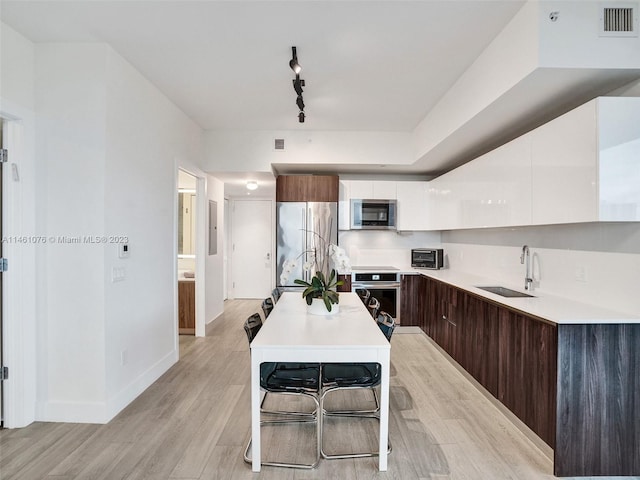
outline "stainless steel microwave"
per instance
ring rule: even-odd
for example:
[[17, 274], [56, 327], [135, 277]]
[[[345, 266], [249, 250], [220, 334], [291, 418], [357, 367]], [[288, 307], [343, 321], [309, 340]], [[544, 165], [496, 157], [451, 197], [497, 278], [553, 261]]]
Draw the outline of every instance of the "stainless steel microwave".
[[420, 248], [420, 249], [411, 249], [411, 264], [413, 268], [441, 269], [444, 265], [444, 253], [443, 249], [436, 249]]
[[357, 199], [351, 199], [351, 229], [371, 229], [396, 230], [396, 200]]

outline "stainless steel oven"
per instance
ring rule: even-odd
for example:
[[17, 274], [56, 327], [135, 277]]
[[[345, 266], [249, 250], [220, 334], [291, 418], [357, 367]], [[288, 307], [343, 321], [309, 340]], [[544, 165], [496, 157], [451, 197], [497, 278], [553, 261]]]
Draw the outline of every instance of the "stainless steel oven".
[[400, 322], [400, 302], [401, 294], [399, 273], [397, 268], [393, 267], [378, 267], [352, 267], [352, 291], [356, 292], [356, 289], [365, 288], [370, 291], [371, 295], [379, 300], [381, 306], [380, 310], [389, 313], [395, 320], [398, 325]]

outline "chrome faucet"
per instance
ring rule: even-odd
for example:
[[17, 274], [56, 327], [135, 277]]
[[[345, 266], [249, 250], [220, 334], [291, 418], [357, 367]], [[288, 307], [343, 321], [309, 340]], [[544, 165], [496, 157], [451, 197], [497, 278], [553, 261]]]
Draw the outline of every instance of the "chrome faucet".
[[520, 258], [521, 264], [525, 264], [525, 290], [531, 290], [532, 285], [533, 281], [531, 273], [531, 262], [530, 251], [528, 245], [524, 245], [522, 249], [522, 253]]

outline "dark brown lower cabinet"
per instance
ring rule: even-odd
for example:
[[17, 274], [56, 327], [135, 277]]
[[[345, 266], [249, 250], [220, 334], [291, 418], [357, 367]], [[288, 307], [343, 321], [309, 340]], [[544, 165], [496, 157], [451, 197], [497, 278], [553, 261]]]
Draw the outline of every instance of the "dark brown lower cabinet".
[[557, 360], [557, 328], [555, 324], [551, 324], [525, 315], [519, 314], [506, 308], [499, 308], [499, 320], [498, 399], [550, 446], [555, 447], [555, 427]]
[[425, 308], [423, 330], [472, 376], [554, 449], [554, 474], [559, 477], [576, 476], [640, 476], [640, 324], [604, 324], [577, 325], [557, 324], [520, 312], [426, 276], [423, 282], [412, 279], [414, 289], [422, 289], [422, 301], [412, 308]]
[[352, 276], [350, 275], [344, 274], [340, 274], [337, 279], [343, 281], [343, 284], [338, 287], [336, 291], [343, 292], [351, 292], [352, 288], [351, 283]]
[[554, 472], [555, 476], [636, 476], [640, 475], [640, 324], [597, 324], [593, 325], [558, 325], [558, 362], [557, 439], [555, 451]]
[[498, 307], [470, 294], [464, 294], [464, 313], [458, 316], [457, 321], [459, 348], [459, 357], [455, 360], [494, 396], [498, 397], [498, 372], [499, 350], [498, 345], [499, 341], [498, 330]]
[[401, 277], [400, 316], [400, 323], [404, 326], [417, 326], [423, 328], [425, 311], [424, 304], [424, 293], [427, 279], [420, 275], [403, 274]]

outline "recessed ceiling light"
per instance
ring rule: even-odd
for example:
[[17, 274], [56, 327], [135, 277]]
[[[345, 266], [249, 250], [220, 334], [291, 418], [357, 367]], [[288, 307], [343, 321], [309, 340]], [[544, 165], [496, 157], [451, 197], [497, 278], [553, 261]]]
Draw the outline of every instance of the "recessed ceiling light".
[[246, 183], [246, 188], [249, 190], [256, 190], [258, 187], [258, 185], [256, 181], [250, 181]]

